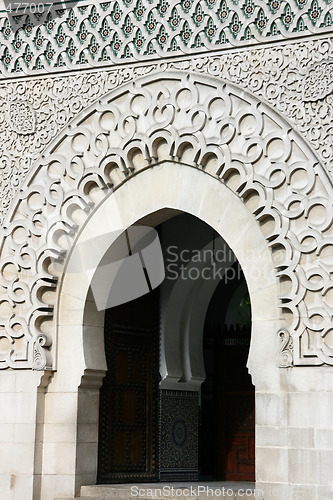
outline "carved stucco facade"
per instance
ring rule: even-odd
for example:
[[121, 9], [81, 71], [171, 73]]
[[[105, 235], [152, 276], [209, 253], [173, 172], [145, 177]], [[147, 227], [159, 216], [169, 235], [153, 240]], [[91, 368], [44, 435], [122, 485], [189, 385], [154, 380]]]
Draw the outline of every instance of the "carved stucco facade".
[[[8, 352], [2, 362], [2, 368], [55, 368], [51, 353], [55, 334], [52, 319], [52, 299], [42, 300], [48, 293], [56, 296], [58, 277], [53, 277], [49, 261], [67, 250], [60, 242], [61, 234], [68, 235], [70, 248], [83, 222], [78, 223], [71, 215], [77, 205], [83, 214], [89, 215], [95, 205], [91, 192], [98, 187], [108, 195], [110, 186], [115, 189], [133, 175], [162, 161], [178, 161], [192, 165], [222, 180], [247, 204], [266, 234], [267, 243], [275, 257], [276, 272], [281, 284], [280, 300], [283, 313], [291, 315], [287, 324], [292, 332], [294, 353], [287, 362], [279, 361], [282, 366], [306, 364], [333, 364], [333, 346], [330, 342], [330, 315], [333, 305], [330, 300], [330, 267], [332, 210], [329, 203], [332, 196], [329, 178], [313, 153], [289, 125], [268, 107], [248, 94], [240, 94], [240, 89], [191, 73], [167, 71], [169, 73], [153, 73], [121, 88], [120, 97], [115, 91], [86, 109], [88, 120], [81, 113], [44, 152], [28, 176], [15, 200], [19, 217], [9, 218], [4, 225], [5, 238], [3, 249], [3, 292], [9, 297], [1, 303], [7, 317], [3, 342], [9, 341]], [[159, 153], [159, 142], [165, 143], [165, 153]], [[24, 117], [30, 120], [33, 115], [25, 111]], [[311, 290], [310, 296], [306, 297], [306, 290]]]
[[[175, 3], [174, 17], [183, 11], [173, 52], [167, 50], [152, 35], [143, 42], [157, 50], [151, 53], [133, 52], [134, 39], [128, 40], [121, 24], [112, 31], [129, 44], [127, 62], [109, 46], [108, 36], [97, 46], [111, 57], [97, 60], [86, 46], [74, 61], [60, 45], [50, 59], [63, 62], [57, 66], [34, 54], [34, 66], [12, 58], [6, 67], [5, 54], [16, 54], [15, 41], [30, 42], [27, 20], [22, 18], [6, 39], [6, 21], [2, 30], [2, 79], [0, 83], [1, 294], [0, 311], [2, 447], [6, 459], [0, 474], [0, 484], [6, 499], [48, 500], [77, 493], [81, 484], [95, 483], [98, 430], [98, 390], [105, 368], [103, 357], [101, 316], [88, 313], [90, 301], [87, 284], [77, 282], [78, 295], [72, 293], [73, 283], [63, 271], [68, 263], [67, 251], [83, 235], [96, 236], [112, 187], [129, 225], [163, 207], [192, 212], [217, 230], [232, 247], [247, 276], [253, 311], [252, 341], [249, 367], [256, 389], [257, 421], [256, 475], [259, 486], [278, 488], [280, 498], [330, 499], [333, 483], [330, 470], [333, 462], [332, 404], [333, 398], [332, 254], [332, 167], [333, 63], [329, 21], [331, 3], [324, 1], [305, 6], [298, 2], [289, 27], [282, 22], [290, 4], [278, 2], [274, 14], [272, 2], [253, 4], [248, 16], [237, 2], [229, 2], [229, 23], [235, 14], [242, 20], [241, 31], [234, 36], [228, 24], [229, 42], [220, 47], [225, 29], [222, 13], [226, 3], [192, 1], [186, 14], [184, 2]], [[259, 249], [266, 281], [251, 280], [253, 264], [246, 255], [246, 246]], [[77, 10], [71, 11], [85, 17], [86, 29], [98, 31], [104, 22], [104, 7], [98, 6], [95, 26], [91, 25], [92, 8]], [[158, 36], [175, 31], [162, 12], [167, 3], [160, 2]], [[65, 16], [56, 17], [48, 35], [54, 45]], [[123, 2], [124, 16], [134, 23], [134, 4]], [[191, 30], [192, 46], [183, 42], [187, 19]], [[321, 26], [310, 19], [313, 10], [320, 9]], [[89, 425], [95, 427], [90, 441], [82, 437]], [[212, 16], [216, 40], [206, 34]], [[206, 24], [201, 25], [196, 17], [199, 3]], [[277, 22], [276, 44], [267, 36]], [[147, 22], [152, 3], [144, 2], [146, 9], [142, 23]], [[64, 267], [56, 274], [52, 268], [54, 258]], [[262, 7], [267, 25], [258, 30]], [[254, 37], [240, 40], [249, 26]], [[297, 31], [302, 18], [308, 31]], [[88, 400], [91, 407], [89, 417], [83, 410]], [[65, 35], [73, 31], [66, 20]], [[244, 227], [251, 228], [252, 237], [245, 235]], [[239, 229], [238, 239], [233, 236], [234, 227]], [[71, 306], [76, 323], [69, 318]], [[35, 23], [33, 37], [41, 26]], [[199, 199], [191, 195], [190, 184]], [[65, 464], [60, 464], [65, 449]]]
[[[69, 121], [85, 108], [104, 95], [122, 84], [152, 72], [171, 70], [189, 71], [219, 77], [249, 91], [272, 106], [284, 115], [309, 142], [330, 173], [332, 168], [332, 145], [330, 139], [330, 126], [332, 119], [332, 90], [330, 82], [332, 78], [332, 63], [330, 59], [332, 51], [332, 39], [324, 37], [318, 40], [305, 41], [273, 47], [243, 50], [224, 54], [213, 54], [209, 57], [200, 56], [141, 65], [128, 65], [114, 69], [40, 78], [35, 79], [8, 81], [2, 84], [0, 97], [1, 101], [0, 114], [3, 126], [1, 150], [1, 161], [4, 174], [1, 180], [1, 189], [4, 194], [1, 209], [3, 219], [18, 187], [45, 147]], [[23, 124], [20, 119], [22, 115], [26, 118]], [[27, 153], [22, 159], [22, 149]]]

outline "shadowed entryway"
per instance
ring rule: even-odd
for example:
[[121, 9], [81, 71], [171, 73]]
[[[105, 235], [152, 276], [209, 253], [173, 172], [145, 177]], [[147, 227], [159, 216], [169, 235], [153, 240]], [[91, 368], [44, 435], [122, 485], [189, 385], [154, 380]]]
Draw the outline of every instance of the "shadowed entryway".
[[165, 268], [165, 280], [158, 288], [137, 299], [107, 310], [105, 314], [105, 350], [108, 370], [101, 390], [98, 483], [122, 483], [156, 481], [195, 481], [199, 479], [244, 481], [254, 481], [254, 388], [246, 367], [251, 333], [251, 307], [245, 279], [235, 256], [224, 240], [215, 233], [210, 226], [188, 214], [171, 214], [171, 218], [157, 227], [161, 243]]
[[244, 277], [237, 261], [229, 270], [229, 279], [220, 282], [211, 300], [206, 317], [204, 331], [204, 351], [206, 378], [201, 387], [200, 463], [201, 478], [228, 481], [255, 481], [255, 390], [246, 366], [250, 344], [251, 328], [251, 312], [250, 301]]

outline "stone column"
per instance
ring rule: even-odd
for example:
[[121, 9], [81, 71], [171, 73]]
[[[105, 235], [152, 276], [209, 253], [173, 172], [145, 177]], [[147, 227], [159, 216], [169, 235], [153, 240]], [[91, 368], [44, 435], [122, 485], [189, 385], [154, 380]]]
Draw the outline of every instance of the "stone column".
[[40, 481], [42, 470], [42, 447], [45, 389], [53, 372], [22, 370], [9, 370], [1, 373], [0, 382], [0, 440], [1, 444], [0, 449], [1, 470], [0, 483], [1, 499], [8, 500], [39, 500], [38, 492], [40, 488]]
[[[104, 359], [103, 342], [104, 331], [102, 326], [81, 326], [70, 325], [58, 327], [58, 348], [60, 353], [57, 370], [48, 388], [45, 400], [44, 433], [43, 438], [43, 452], [42, 456], [43, 464], [41, 487], [41, 500], [51, 500], [58, 498], [79, 495], [81, 484], [95, 484], [97, 473], [97, 458], [99, 414], [99, 391], [106, 368]], [[86, 356], [82, 355], [84, 346], [88, 347]], [[94, 316], [90, 314], [90, 323], [94, 322]]]

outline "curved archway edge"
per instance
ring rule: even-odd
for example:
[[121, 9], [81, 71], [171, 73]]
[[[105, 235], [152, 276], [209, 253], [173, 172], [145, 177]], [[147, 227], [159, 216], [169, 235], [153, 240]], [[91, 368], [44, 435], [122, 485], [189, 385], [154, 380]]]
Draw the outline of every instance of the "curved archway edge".
[[[185, 202], [187, 212], [205, 222], [216, 230], [234, 251], [242, 267], [249, 288], [252, 306], [252, 329], [251, 352], [248, 364], [253, 380], [263, 391], [265, 387], [278, 389], [279, 385], [278, 369], [275, 362], [276, 354], [276, 332], [281, 324], [278, 296], [278, 283], [271, 254], [264, 237], [254, 217], [238, 197], [218, 179], [199, 170], [177, 162], [163, 162], [151, 169], [147, 169], [124, 184], [102, 202], [85, 225], [78, 238], [76, 246], [99, 237], [107, 232], [117, 238], [119, 219], [110, 217], [116, 207], [120, 214], [124, 213], [123, 224], [128, 227], [142, 220], [149, 224], [151, 218], [156, 225], [166, 208], [171, 213], [183, 212]], [[72, 472], [73, 483], [72, 490], [77, 492], [82, 483], [95, 482], [97, 470], [98, 414], [99, 384], [106, 368], [104, 353], [104, 311], [98, 311], [90, 293], [91, 280], [83, 273], [75, 275], [65, 272], [61, 286], [57, 315], [58, 341], [58, 361], [57, 372], [49, 386], [45, 401], [46, 412], [52, 421], [59, 421], [64, 404], [72, 407], [72, 416], [81, 428], [94, 424], [94, 444], [90, 443], [88, 448], [86, 442], [78, 437], [73, 437], [77, 447], [73, 453], [85, 454], [90, 457], [89, 465], [85, 464], [84, 475], [80, 467], [80, 461]], [[168, 341], [175, 344], [182, 343], [182, 339], [177, 337], [177, 327]], [[47, 470], [52, 467], [51, 460], [45, 453], [43, 467]], [[98, 239], [105, 242], [105, 248], [99, 249], [102, 255], [106, 254], [111, 240]], [[206, 203], [208, 195], [217, 210], [211, 211]], [[45, 473], [42, 483], [46, 489], [50, 478]], [[46, 425], [45, 431], [46, 441], [52, 438]], [[68, 268], [76, 255], [73, 251], [68, 260]], [[195, 191], [199, 184], [201, 188], [200, 198]], [[167, 362], [167, 369], [174, 370]], [[189, 204], [192, 198], [192, 210]]]
[[[272, 258], [264, 237], [255, 219], [238, 197], [219, 180], [203, 172], [179, 163], [164, 162], [156, 166], [151, 170], [146, 170], [106, 198], [86, 224], [77, 241], [77, 245], [88, 240], [92, 241], [107, 232], [117, 237], [118, 220], [110, 216], [115, 205], [121, 214], [127, 212], [123, 220], [124, 227], [129, 227], [143, 218], [149, 221], [149, 216], [166, 208], [182, 212], [185, 198], [188, 213], [197, 217], [215, 229], [223, 238], [234, 252], [244, 272], [250, 293], [252, 309], [252, 336], [254, 345], [265, 344], [261, 339], [264, 324], [266, 324], [266, 337], [270, 337], [270, 352], [266, 351], [267, 360], [270, 357], [270, 365], [275, 369], [276, 344], [275, 340], [277, 330], [283, 323], [279, 308], [279, 288]], [[83, 360], [91, 358], [91, 353], [98, 352], [100, 356], [87, 368], [104, 369], [103, 356], [103, 343], [97, 348], [96, 340], [90, 337], [84, 338], [83, 326], [92, 326], [103, 328], [105, 315], [97, 310], [89, 293], [91, 282], [84, 273], [74, 275], [65, 272], [61, 288], [57, 317], [60, 344], [64, 347], [72, 326], [74, 334], [82, 327], [82, 334], [77, 349], [83, 346]], [[68, 358], [62, 350], [59, 354], [59, 372], [66, 373], [70, 367], [61, 367]], [[177, 329], [173, 329], [173, 337], [168, 340], [178, 345], [182, 343], [181, 339], [177, 339]], [[217, 210], [211, 211], [205, 202], [208, 195]], [[99, 249], [103, 255], [107, 252], [111, 241], [105, 240], [105, 248]], [[202, 187], [200, 198], [194, 192], [197, 185]], [[192, 197], [192, 208], [190, 212], [189, 201]], [[132, 210], [128, 203], [132, 203], [136, 210]], [[65, 338], [61, 340], [62, 331]], [[150, 190], [153, 185], [156, 190]]]
[[[151, 75], [114, 91], [78, 117], [47, 150], [28, 178], [16, 200], [14, 210], [6, 220], [2, 250], [1, 284], [7, 296], [2, 305], [8, 312], [9, 319], [1, 325], [3, 341], [9, 343], [1, 362], [1, 368], [55, 368], [54, 349], [56, 344], [52, 305], [58, 301], [58, 280], [49, 263], [55, 258], [65, 258], [67, 248], [62, 241], [65, 235], [74, 241], [77, 232], [99, 201], [106, 195], [111, 187], [115, 189], [134, 175], [140, 178], [144, 170], [166, 161], [179, 161], [217, 177], [244, 202], [257, 221], [271, 251], [280, 284], [281, 311], [285, 320], [285, 329], [281, 332], [282, 344], [279, 362], [281, 366], [333, 364], [333, 348], [330, 344], [332, 303], [330, 271], [333, 247], [330, 229], [332, 222], [331, 185], [323, 169], [305, 143], [278, 114], [253, 97], [214, 78], [176, 72]], [[208, 210], [214, 212], [210, 193], [206, 192], [201, 202]], [[199, 184], [196, 189], [199, 195], [201, 188]]]
[[[248, 367], [256, 388], [256, 468], [257, 488], [267, 493], [273, 490], [280, 495], [285, 493], [290, 496], [292, 489], [282, 481], [282, 474], [288, 473], [289, 461], [294, 457], [297, 435], [290, 434], [290, 426], [295, 425], [289, 408], [305, 408], [309, 398], [318, 398], [318, 382], [319, 372], [314, 375], [312, 367], [304, 367], [300, 378], [298, 370], [279, 370], [276, 364], [277, 332], [284, 324], [279, 305], [279, 284], [270, 249], [257, 221], [237, 195], [219, 180], [198, 169], [176, 162], [162, 162], [151, 169], [147, 169], [124, 184], [102, 202], [83, 227], [76, 244], [95, 238], [104, 233], [106, 229], [111, 233], [119, 227], [119, 220], [109, 217], [115, 207], [124, 215], [122, 222], [126, 228], [142, 219], [149, 224], [150, 217], [156, 225], [161, 210], [186, 211], [205, 222], [215, 229], [235, 252], [244, 272], [250, 293], [252, 308], [252, 329], [250, 353]], [[49, 385], [45, 400], [45, 413], [52, 423], [64, 420], [63, 412], [66, 407], [66, 426], [81, 430], [70, 439], [72, 448], [69, 454], [75, 464], [66, 471], [70, 485], [61, 495], [78, 493], [82, 484], [96, 483], [97, 463], [99, 388], [106, 367], [104, 355], [104, 311], [98, 311], [90, 294], [90, 281], [82, 274], [78, 274], [73, 282], [73, 275], [65, 272], [62, 283], [57, 315], [59, 364], [57, 372]], [[48, 443], [53, 441], [53, 425], [46, 425], [44, 429], [44, 439], [47, 444], [43, 457], [43, 470], [48, 471], [43, 474], [41, 490], [45, 498], [55, 470], [52, 455], [47, 453]], [[54, 442], [51, 449], [58, 455], [62, 453], [63, 443]], [[269, 465], [277, 459], [286, 463], [286, 467], [273, 469]], [[291, 437], [290, 451], [280, 439], [285, 434]], [[76, 457], [89, 456], [89, 463]], [[84, 439], [89, 426], [89, 443]], [[211, 211], [208, 198], [215, 207], [215, 211]], [[197, 185], [201, 186], [200, 196], [196, 190]], [[105, 254], [109, 243], [100, 252]], [[293, 392], [286, 391], [286, 387], [293, 387]], [[267, 444], [267, 431], [271, 436]], [[277, 428], [279, 432], [273, 433], [272, 428]]]

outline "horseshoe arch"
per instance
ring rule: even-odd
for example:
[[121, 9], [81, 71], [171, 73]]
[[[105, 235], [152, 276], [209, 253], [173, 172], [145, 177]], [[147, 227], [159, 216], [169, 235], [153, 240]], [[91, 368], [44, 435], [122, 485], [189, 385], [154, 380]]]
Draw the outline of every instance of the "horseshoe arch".
[[56, 369], [56, 327], [52, 309], [58, 298], [58, 285], [62, 278], [52, 268], [53, 259], [65, 260], [67, 250], [98, 204], [113, 190], [117, 190], [131, 179], [161, 164], [176, 162], [198, 169], [215, 178], [238, 197], [255, 219], [270, 249], [280, 287], [281, 332], [277, 332], [283, 341], [278, 362], [282, 366], [333, 364], [333, 351], [331, 317], [333, 306], [331, 273], [332, 269], [333, 240], [330, 229], [332, 224], [332, 187], [325, 171], [303, 139], [274, 111], [256, 98], [233, 86], [208, 76], [172, 72], [148, 76], [119, 88], [79, 115], [46, 150], [18, 193], [12, 211], [6, 220], [1, 255], [1, 284], [3, 297], [2, 306], [8, 319], [1, 325], [2, 356], [0, 368]]

